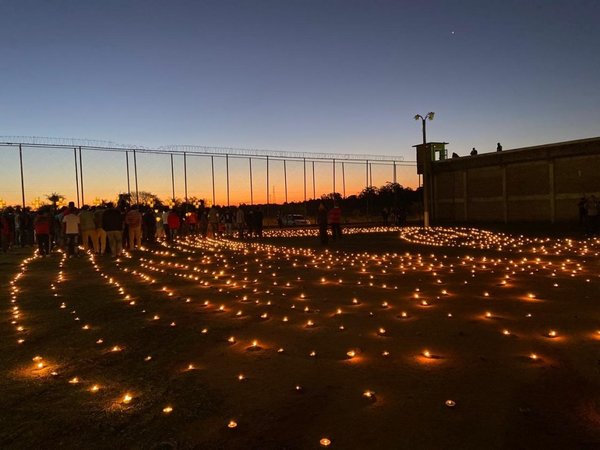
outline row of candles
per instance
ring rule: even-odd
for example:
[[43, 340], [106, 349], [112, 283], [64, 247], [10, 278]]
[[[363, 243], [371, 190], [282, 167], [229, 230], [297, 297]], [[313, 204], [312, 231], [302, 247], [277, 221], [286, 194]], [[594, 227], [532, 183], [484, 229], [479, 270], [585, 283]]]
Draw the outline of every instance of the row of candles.
[[[179, 242], [160, 251], [145, 249], [137, 256], [127, 255], [117, 267], [138, 281], [151, 285], [156, 284], [158, 277], [178, 276], [191, 283], [189, 289], [213, 287], [224, 298], [233, 291], [240, 291], [238, 302], [252, 304], [249, 297], [272, 294], [276, 291], [294, 302], [291, 307], [297, 311], [320, 313], [317, 307], [296, 308], [295, 302], [309, 303], [311, 299], [303, 292], [293, 296], [290, 291], [312, 284], [311, 288], [334, 287], [345, 283], [336, 272], [348, 272], [344, 275], [351, 279], [367, 276], [372, 280], [377, 276], [387, 280], [412, 272], [432, 274], [434, 286], [445, 285], [442, 276], [456, 273], [459, 269], [470, 272], [472, 279], [480, 272], [501, 271], [506, 272], [499, 285], [505, 287], [514, 284], [519, 273], [532, 274], [544, 272], [552, 277], [568, 275], [573, 278], [586, 272], [582, 264], [568, 259], [560, 263], [538, 258], [498, 259], [463, 257], [451, 262], [445, 257], [387, 254], [381, 255], [369, 253], [355, 254], [340, 252], [317, 252], [307, 249], [289, 249], [272, 245], [240, 243], [233, 241], [204, 241], [195, 239]], [[18, 281], [25, 273], [33, 258], [26, 258], [11, 283], [11, 301], [13, 305], [14, 325], [23, 332], [22, 326], [17, 321], [21, 312], [17, 305]], [[89, 256], [93, 267], [107, 283], [117, 289], [119, 297], [131, 306], [136, 305], [136, 299], [126, 292], [120, 283], [102, 271], [93, 256]], [[421, 307], [429, 307], [433, 303], [429, 297], [425, 299], [419, 287], [406, 300], [416, 300]], [[374, 293], [389, 289], [385, 282], [369, 281], [361, 285]], [[160, 292], [172, 299], [183, 298], [174, 289], [161, 282]], [[65, 255], [62, 256], [56, 283], [64, 282], [63, 268]], [[441, 358], [426, 348], [419, 356], [427, 359]], [[282, 279], [277, 271], [299, 273], [304, 275]], [[435, 301], [453, 296], [444, 288], [435, 297]], [[37, 368], [46, 367], [43, 358], [37, 354], [33, 359]], [[302, 320], [304, 329], [318, 326], [314, 319]], [[134, 397], [129, 392], [122, 395], [120, 402], [128, 405]], [[216, 302], [214, 308], [222, 312], [232, 309], [224, 303]], [[389, 336], [388, 330], [380, 326], [375, 331], [376, 336]], [[559, 336], [555, 329], [549, 329], [545, 336], [553, 340]], [[345, 314], [339, 306], [334, 313], [326, 313], [325, 318]], [[391, 302], [383, 301], [379, 306], [385, 310], [393, 310]], [[346, 358], [356, 358], [357, 349], [346, 350]], [[362, 393], [366, 398], [375, 399], [375, 393], [369, 389]], [[272, 306], [272, 302], [255, 300], [254, 305]], [[262, 349], [255, 339], [247, 350]], [[536, 300], [536, 294], [528, 293], [522, 296], [529, 300]], [[408, 311], [400, 311], [398, 318], [410, 318]], [[166, 415], [174, 410], [170, 404], [162, 409]], [[69, 379], [70, 384], [80, 384], [79, 376]], [[201, 304], [208, 310], [213, 305], [205, 299]], [[529, 359], [539, 361], [538, 353], [530, 353]], [[486, 319], [497, 317], [490, 311], [484, 313]], [[97, 392], [101, 385], [93, 384], [89, 391]], [[271, 318], [268, 312], [261, 312], [260, 319]], [[360, 305], [361, 301], [354, 297], [350, 305]], [[230, 429], [238, 426], [234, 420], [227, 424]], [[450, 407], [456, 405], [452, 399], [445, 403]], [[82, 330], [90, 330], [90, 324], [82, 325]], [[121, 351], [120, 346], [114, 346], [110, 351]], [[509, 330], [503, 329], [501, 334], [512, 335]], [[484, 291], [482, 297], [489, 298], [491, 293]], [[288, 323], [289, 319], [286, 314], [281, 320]], [[61, 301], [60, 308], [65, 310], [66, 304]], [[227, 342], [237, 342], [232, 335]], [[309, 356], [315, 357], [317, 352], [312, 350]], [[201, 333], [208, 334], [208, 328], [203, 328]], [[306, 277], [306, 272], [319, 274]], [[56, 291], [58, 285], [52, 284], [51, 289]], [[383, 351], [382, 356], [389, 356], [389, 351]], [[155, 313], [151, 320], [160, 320]], [[241, 269], [244, 278], [237, 277]], [[239, 309], [234, 318], [242, 315]], [[334, 275], [321, 276], [323, 272]], [[340, 330], [345, 330], [345, 326], [339, 325]], [[192, 302], [189, 296], [185, 303]], [[584, 280], [590, 284], [589, 277]]]

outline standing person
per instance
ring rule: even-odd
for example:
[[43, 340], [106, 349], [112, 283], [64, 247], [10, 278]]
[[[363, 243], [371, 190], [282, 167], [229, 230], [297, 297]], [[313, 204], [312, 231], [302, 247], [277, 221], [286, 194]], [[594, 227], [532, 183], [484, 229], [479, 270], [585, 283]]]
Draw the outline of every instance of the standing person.
[[163, 215], [160, 209], [155, 209], [157, 210], [154, 210], [156, 225], [155, 232], [155, 239], [158, 240], [165, 238], [165, 226], [163, 222]]
[[50, 237], [51, 219], [48, 214], [44, 210], [40, 209], [35, 219], [34, 223], [34, 227], [36, 238], [38, 244], [39, 254], [42, 256], [47, 256], [50, 252]]
[[10, 231], [9, 220], [10, 220], [8, 212], [4, 211], [0, 216], [0, 241], [3, 253], [7, 253], [8, 252], [10, 240]]
[[152, 208], [147, 208], [142, 217], [143, 226], [145, 241], [151, 244], [154, 244], [156, 240], [157, 229], [157, 219]]
[[24, 247], [21, 230], [21, 210], [19, 206], [16, 206], [13, 218], [14, 228], [14, 246], [21, 245], [19, 246]]
[[33, 226], [32, 220], [30, 214], [28, 206], [21, 211], [19, 220], [20, 226], [20, 241], [21, 247], [32, 245], [32, 241], [30, 239], [30, 235], [32, 234]]
[[328, 235], [327, 231], [328, 225], [328, 218], [327, 211], [325, 206], [322, 202], [319, 206], [317, 214], [317, 222], [319, 229], [319, 233], [320, 241], [322, 245], [328, 245]]
[[243, 208], [241, 206], [237, 209], [236, 218], [236, 226], [238, 230], [238, 236], [239, 240], [244, 238], [245, 220], [245, 216]]
[[204, 209], [201, 213], [199, 223], [200, 233], [203, 239], [206, 239], [209, 225], [207, 212]]
[[168, 242], [173, 242], [178, 234], [181, 223], [179, 216], [173, 208], [168, 214], [167, 218], [168, 230], [169, 230], [168, 234], [170, 241]]
[[194, 233], [195, 235], [197, 231], [198, 217], [197, 213], [194, 208], [193, 210], [189, 212], [187, 216], [187, 223], [189, 228], [189, 232], [193, 235]]
[[341, 225], [341, 208], [335, 203], [334, 206], [329, 212], [329, 220], [332, 231], [332, 238], [334, 241], [341, 238], [342, 234]]
[[226, 207], [224, 214], [225, 233], [229, 238], [232, 234], [233, 224], [233, 214], [232, 209], [228, 207], [227, 209]]
[[26, 212], [25, 229], [27, 246], [28, 245], [34, 245], [34, 213], [28, 208], [27, 207]]
[[249, 208], [245, 213], [245, 219], [247, 230], [247, 236], [251, 238], [253, 236], [257, 235], [256, 224], [255, 211], [251, 208]]
[[65, 212], [67, 208], [63, 206], [57, 211], [53, 218], [54, 237], [55, 241], [54, 242], [56, 246], [60, 247], [64, 247], [64, 238], [62, 222], [63, 217]]
[[169, 231], [168, 221], [169, 211], [166, 207], [161, 215], [162, 220], [163, 232], [164, 235], [168, 243], [169, 242], [170, 242], [171, 237]]
[[80, 231], [80, 220], [75, 208], [73, 202], [69, 202], [69, 209], [65, 213], [62, 220], [63, 226], [63, 232], [66, 237], [67, 251], [67, 255], [70, 257], [75, 255], [76, 248]]
[[103, 215], [105, 211], [105, 207], [99, 207], [94, 210], [94, 221], [96, 232], [96, 241], [94, 244], [94, 249], [98, 254], [103, 255], [106, 250], [107, 236], [106, 232], [103, 227]]
[[107, 207], [102, 216], [102, 221], [103, 229], [105, 230], [110, 248], [112, 257], [117, 257], [122, 251], [123, 217], [120, 211], [114, 207], [113, 203], [108, 203]]
[[478, 152], [475, 147], [473, 147], [470, 153], [471, 156], [475, 156], [479, 153]]
[[497, 145], [496, 151], [499, 152], [500, 152], [504, 149], [503, 148], [500, 142], [498, 142]]
[[83, 205], [79, 214], [80, 226], [83, 246], [85, 251], [90, 250], [90, 246], [89, 242], [91, 238], [93, 251], [97, 254], [98, 248], [98, 240], [95, 221], [94, 218], [94, 213], [90, 210], [88, 205]]
[[134, 205], [127, 213], [125, 217], [125, 222], [128, 227], [129, 245], [129, 249], [132, 250], [140, 246], [141, 246], [142, 226], [142, 216], [138, 209], [138, 205]]

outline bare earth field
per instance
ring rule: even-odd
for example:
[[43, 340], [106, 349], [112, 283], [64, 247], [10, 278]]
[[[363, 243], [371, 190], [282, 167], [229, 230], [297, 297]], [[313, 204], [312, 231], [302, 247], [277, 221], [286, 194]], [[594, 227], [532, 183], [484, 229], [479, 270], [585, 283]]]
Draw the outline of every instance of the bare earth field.
[[47, 258], [35, 258], [30, 248], [0, 256], [0, 449], [320, 449], [600, 449], [600, 241], [596, 240], [536, 240], [476, 230], [454, 229], [389, 231], [356, 229], [324, 249], [304, 231], [273, 231], [261, 242], [182, 240], [175, 245], [138, 250], [116, 261], [108, 257], [86, 255], [70, 259], [57, 252]]

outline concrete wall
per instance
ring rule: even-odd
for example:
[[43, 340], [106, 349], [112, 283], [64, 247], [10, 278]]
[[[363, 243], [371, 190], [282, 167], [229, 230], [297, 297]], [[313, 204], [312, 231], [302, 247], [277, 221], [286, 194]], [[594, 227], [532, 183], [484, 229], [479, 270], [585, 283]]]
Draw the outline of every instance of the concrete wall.
[[578, 220], [578, 200], [585, 194], [594, 194], [600, 198], [600, 138], [588, 139], [544, 145], [433, 162], [433, 220], [474, 222], [561, 222]]

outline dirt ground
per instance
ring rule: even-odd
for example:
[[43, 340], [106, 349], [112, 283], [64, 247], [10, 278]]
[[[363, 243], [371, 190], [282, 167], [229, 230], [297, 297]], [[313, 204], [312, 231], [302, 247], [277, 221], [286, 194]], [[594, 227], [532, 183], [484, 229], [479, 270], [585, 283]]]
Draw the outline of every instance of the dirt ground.
[[133, 449], [320, 449], [324, 438], [336, 449], [600, 449], [600, 265], [597, 253], [589, 251], [589, 242], [573, 242], [569, 248], [558, 246], [558, 255], [529, 243], [486, 249], [476, 243], [492, 238], [493, 234], [476, 234], [456, 245], [441, 232], [432, 246], [401, 239], [397, 232], [348, 235], [323, 250], [314, 237], [271, 237], [258, 242], [184, 240], [175, 245], [139, 250], [117, 261], [105, 256], [31, 258], [31, 248], [0, 256], [0, 305], [0, 448]]

